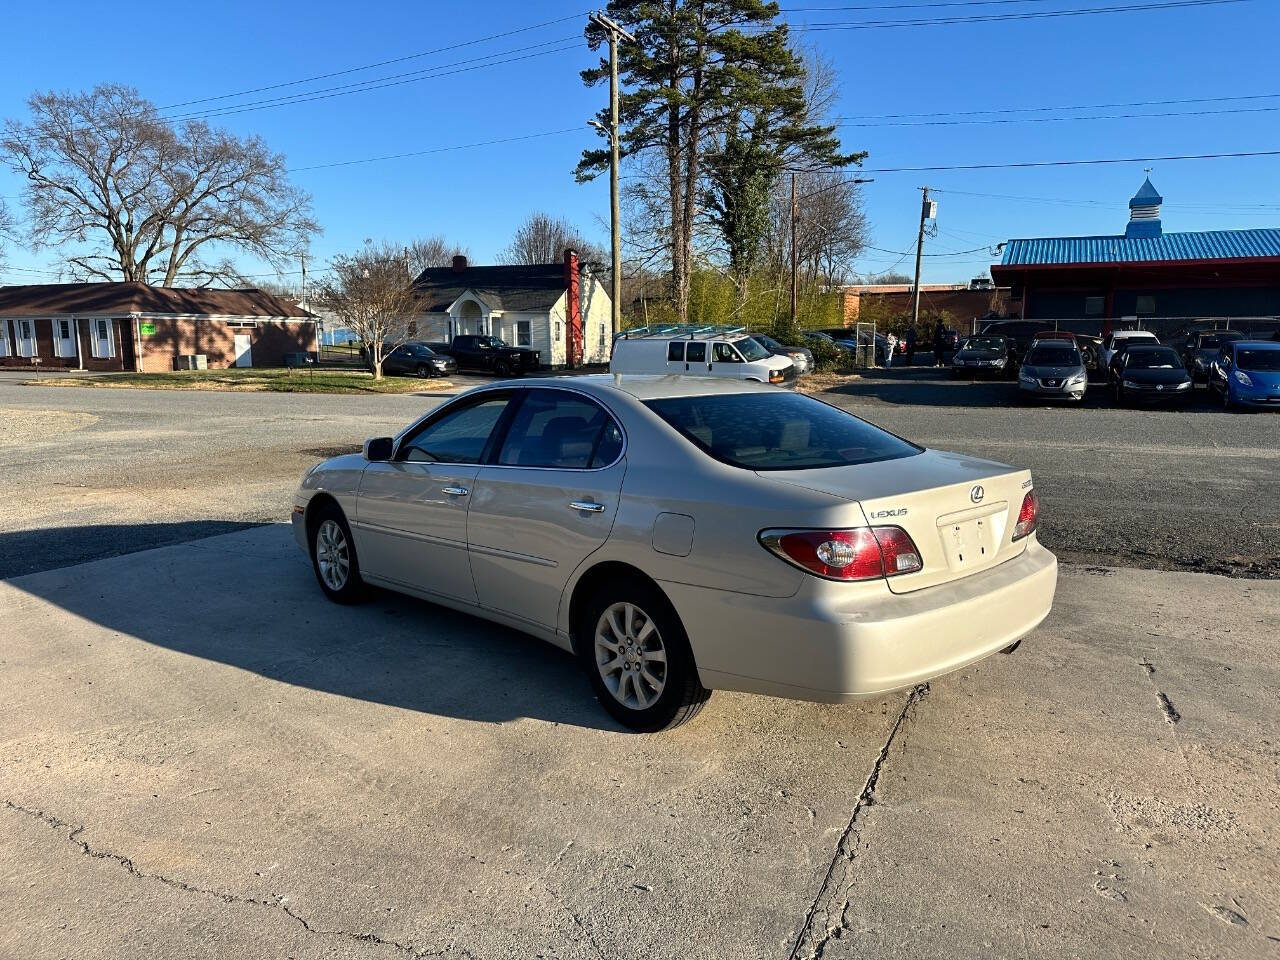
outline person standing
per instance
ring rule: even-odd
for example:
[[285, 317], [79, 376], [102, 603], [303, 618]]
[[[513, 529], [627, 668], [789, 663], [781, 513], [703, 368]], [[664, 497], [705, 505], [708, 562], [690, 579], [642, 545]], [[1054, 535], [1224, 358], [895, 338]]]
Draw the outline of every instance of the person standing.
[[909, 366], [913, 364], [913, 360], [916, 344], [916, 331], [913, 324], [906, 332], [906, 345], [905, 364]]
[[895, 334], [889, 333], [886, 339], [886, 347], [885, 366], [887, 370], [892, 367], [895, 352], [899, 341]]
[[940, 367], [943, 363], [944, 337], [942, 322], [938, 321], [935, 327], [933, 340], [934, 358], [934, 366]]

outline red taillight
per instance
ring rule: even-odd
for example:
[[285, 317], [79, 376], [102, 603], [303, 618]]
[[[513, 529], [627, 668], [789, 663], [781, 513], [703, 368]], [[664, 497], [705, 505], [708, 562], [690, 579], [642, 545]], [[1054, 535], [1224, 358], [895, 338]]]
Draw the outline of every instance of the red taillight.
[[922, 566], [920, 555], [909, 535], [902, 528], [887, 526], [881, 527], [823, 531], [807, 530], [765, 530], [758, 536], [761, 543], [772, 552], [792, 564], [824, 578], [846, 581], [868, 580], [918, 571]]
[[1016, 541], [1025, 537], [1037, 528], [1039, 502], [1035, 490], [1029, 490], [1024, 498], [1014, 530], [1012, 540]]

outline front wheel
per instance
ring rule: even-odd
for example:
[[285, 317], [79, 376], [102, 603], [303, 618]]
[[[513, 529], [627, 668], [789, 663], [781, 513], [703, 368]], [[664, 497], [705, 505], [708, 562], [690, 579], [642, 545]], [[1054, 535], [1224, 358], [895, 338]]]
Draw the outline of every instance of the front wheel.
[[672, 728], [692, 718], [711, 695], [701, 685], [683, 626], [669, 602], [656, 588], [644, 583], [622, 583], [601, 588], [585, 609], [579, 625], [579, 653], [596, 696], [604, 708], [619, 722], [638, 732], [653, 732]]
[[509, 376], [509, 368], [505, 361], [498, 361], [493, 368], [494, 374], [499, 377], [505, 378]]
[[430, 377], [430, 371], [427, 365], [423, 364], [418, 364], [415, 371], [417, 377], [423, 379]]
[[329, 599], [341, 604], [357, 603], [365, 597], [365, 587], [359, 571], [359, 563], [349, 526], [341, 510], [333, 503], [322, 506], [310, 533], [310, 550], [314, 571], [321, 588]]

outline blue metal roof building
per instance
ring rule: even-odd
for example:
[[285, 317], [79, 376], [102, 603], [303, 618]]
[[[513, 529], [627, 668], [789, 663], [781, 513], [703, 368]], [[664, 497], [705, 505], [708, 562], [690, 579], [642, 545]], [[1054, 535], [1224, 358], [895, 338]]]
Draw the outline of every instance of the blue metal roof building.
[[1005, 245], [1001, 261], [990, 270], [997, 285], [1010, 287], [1014, 310], [1027, 318], [1085, 321], [1079, 332], [1092, 324], [1106, 330], [1113, 319], [1131, 321], [1147, 318], [1274, 317], [1280, 315], [1280, 228], [1177, 232], [1164, 232], [1160, 214], [1162, 197], [1148, 177], [1128, 203], [1130, 215], [1124, 234], [1076, 237], [1011, 239]]

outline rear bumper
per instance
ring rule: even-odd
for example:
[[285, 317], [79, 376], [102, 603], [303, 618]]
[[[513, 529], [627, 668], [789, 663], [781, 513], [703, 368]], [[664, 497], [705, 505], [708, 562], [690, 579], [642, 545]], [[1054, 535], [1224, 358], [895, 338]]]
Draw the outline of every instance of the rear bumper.
[[754, 597], [670, 583], [662, 583], [685, 624], [704, 686], [824, 702], [842, 702], [901, 689], [954, 671], [1017, 643], [1049, 614], [1056, 588], [1057, 560], [1033, 538], [1021, 555], [994, 568], [956, 581], [902, 595], [891, 593], [884, 582], [852, 586], [808, 578], [793, 598]]

